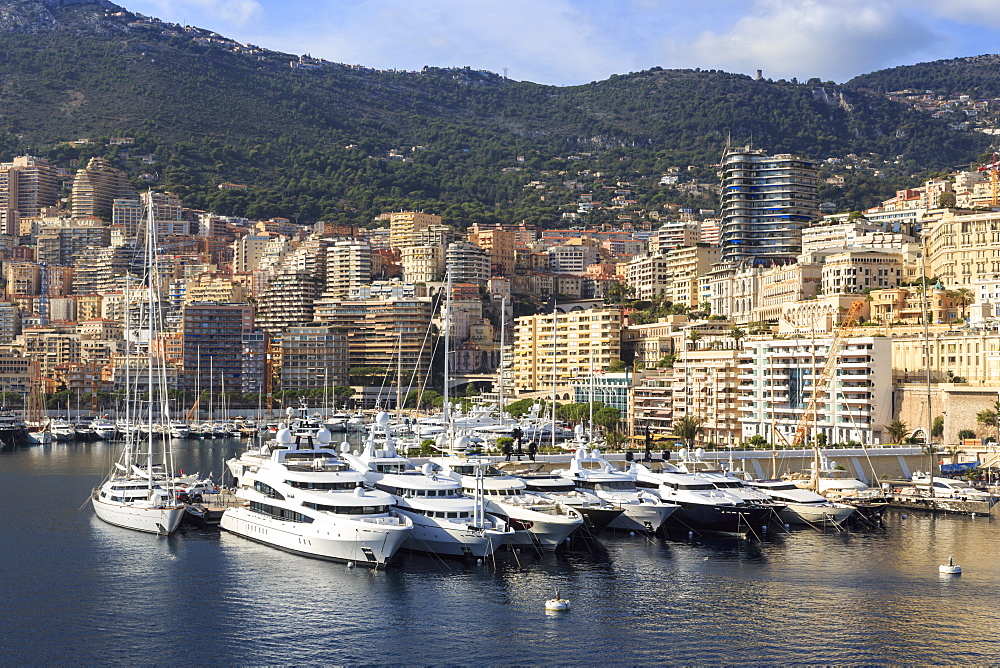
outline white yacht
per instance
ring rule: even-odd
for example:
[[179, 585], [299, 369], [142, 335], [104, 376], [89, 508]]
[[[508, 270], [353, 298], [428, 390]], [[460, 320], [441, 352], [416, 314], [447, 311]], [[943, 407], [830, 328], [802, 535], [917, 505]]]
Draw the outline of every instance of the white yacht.
[[574, 481], [556, 474], [531, 473], [527, 474], [519, 473], [515, 474], [525, 483], [526, 490], [571, 507], [580, 513], [584, 521], [584, 528], [593, 535], [599, 534], [623, 513], [623, 509], [597, 496], [593, 491], [578, 488]]
[[56, 442], [67, 442], [75, 439], [75, 430], [72, 424], [64, 418], [56, 418], [50, 423], [50, 428], [53, 438]]
[[90, 425], [96, 438], [100, 440], [112, 440], [115, 436], [117, 432], [117, 427], [116, 422], [112, 420], [107, 416], [103, 416], [93, 420]]
[[391, 438], [384, 441], [382, 448], [377, 449], [374, 437], [370, 436], [359, 455], [343, 453], [343, 459], [364, 475], [366, 480], [376, 488], [393, 495], [396, 512], [412, 521], [413, 529], [403, 546], [409, 549], [448, 556], [483, 558], [490, 555], [513, 538], [514, 531], [497, 518], [485, 512], [485, 500], [481, 494], [477, 499], [463, 495], [461, 483], [449, 477], [435, 473], [431, 464], [425, 464], [420, 471], [415, 469], [409, 459], [399, 456]]
[[[996, 502], [998, 497], [988, 492], [974, 488], [965, 481], [956, 479], [935, 476], [932, 483], [935, 497], [946, 498], [960, 500]], [[915, 488], [919, 491], [926, 490], [930, 477], [927, 473], [915, 472], [912, 476], [911, 480]]]
[[594, 494], [624, 512], [609, 524], [609, 528], [635, 531], [654, 532], [660, 529], [669, 517], [679, 508], [675, 505], [665, 502], [654, 494], [637, 488], [634, 473], [619, 471], [595, 449], [588, 452], [585, 446], [581, 444], [576, 451], [568, 469], [554, 472], [573, 482], [577, 488]]
[[759, 490], [785, 505], [784, 509], [778, 511], [779, 517], [788, 524], [801, 524], [813, 526], [839, 526], [848, 520], [856, 511], [855, 507], [847, 504], [832, 502], [825, 497], [812, 491], [800, 488], [790, 481], [778, 480], [768, 480], [764, 481], [749, 481], [748, 485]]
[[[185, 506], [176, 497], [173, 485], [172, 457], [167, 441], [158, 448], [154, 442], [154, 427], [170, 422], [165, 376], [158, 367], [163, 362], [146, 347], [147, 399], [140, 402], [138, 388], [130, 382], [125, 387], [126, 422], [144, 423], [148, 437], [142, 441], [134, 434], [127, 434], [120, 460], [113, 466], [107, 478], [92, 494], [92, 505], [98, 518], [108, 523], [135, 530], [160, 534], [170, 534], [177, 528], [185, 512]], [[146, 341], [152, 341], [163, 328], [162, 320], [153, 314], [162, 314], [161, 295], [157, 282], [160, 277], [156, 237], [156, 227], [153, 223], [151, 200], [145, 205], [148, 216], [145, 241], [146, 271], [144, 290], [146, 297]], [[112, 438], [117, 430], [116, 424], [105, 416], [91, 422], [93, 429], [102, 438]], [[125, 300], [129, 304], [127, 280]], [[130, 328], [126, 314], [126, 332]], [[130, 350], [126, 343], [126, 357]]]
[[288, 551], [312, 557], [376, 566], [387, 564], [408, 537], [414, 525], [410, 519], [392, 510], [393, 498], [387, 492], [366, 489], [364, 476], [344, 463], [330, 447], [331, 434], [327, 429], [320, 429], [309, 444], [300, 439], [297, 444], [289, 428], [278, 429], [275, 442], [252, 448], [227, 464], [238, 483], [237, 497], [243, 500], [242, 506], [226, 509], [219, 525], [232, 533]]
[[678, 510], [668, 519], [668, 527], [677, 529], [724, 533], [743, 533], [760, 528], [771, 516], [771, 508], [760, 504], [748, 504], [738, 497], [716, 486], [713, 481], [697, 473], [685, 473], [667, 462], [633, 463], [637, 486], [659, 496], [663, 501], [678, 505]]
[[124, 473], [119, 476], [114, 476], [107, 480], [93, 494], [93, 507], [98, 518], [110, 524], [135, 530], [166, 535], [175, 532], [185, 512], [184, 505], [174, 499], [173, 493], [166, 481], [158, 480], [155, 477]]
[[507, 519], [517, 534], [510, 540], [511, 544], [538, 544], [542, 549], [555, 550], [574, 531], [583, 525], [583, 519], [577, 511], [566, 505], [541, 496], [525, 492], [525, 484], [519, 479], [498, 470], [489, 459], [460, 457], [431, 458], [430, 462], [447, 476], [461, 483], [464, 492], [468, 495], [484, 494], [487, 501], [486, 508], [488, 512]]

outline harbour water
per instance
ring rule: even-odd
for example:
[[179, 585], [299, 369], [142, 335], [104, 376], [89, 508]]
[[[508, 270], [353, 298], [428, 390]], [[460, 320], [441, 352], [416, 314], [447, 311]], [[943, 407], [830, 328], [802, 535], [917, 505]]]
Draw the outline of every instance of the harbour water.
[[[731, 538], [668, 541], [618, 535], [603, 536], [596, 548], [540, 557], [526, 553], [477, 566], [405, 555], [399, 568], [375, 571], [295, 556], [224, 533], [186, 529], [166, 539], [108, 526], [94, 517], [87, 495], [107, 471], [116, 446], [98, 443], [42, 446], [0, 453], [0, 665], [49, 664], [159, 664], [502, 663], [506, 664], [689, 663], [994, 663], [1000, 648], [1000, 613], [994, 589], [1000, 569], [1000, 523], [984, 518], [888, 513], [883, 530], [839, 533], [804, 530], [773, 532], [761, 541]], [[178, 441], [177, 464], [184, 470], [220, 473], [223, 459], [242, 447], [234, 441]], [[570, 612], [546, 613], [542, 604], [556, 589], [573, 603]], [[952, 555], [965, 571], [960, 577], [938, 576], [937, 567]]]

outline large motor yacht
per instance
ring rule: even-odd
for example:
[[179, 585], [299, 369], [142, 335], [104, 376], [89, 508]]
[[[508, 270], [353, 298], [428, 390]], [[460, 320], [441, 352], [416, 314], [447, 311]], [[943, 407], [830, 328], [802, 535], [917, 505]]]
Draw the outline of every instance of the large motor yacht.
[[489, 513], [505, 518], [516, 532], [509, 544], [536, 544], [546, 550], [555, 550], [574, 531], [583, 525], [581, 514], [569, 506], [535, 494], [526, 493], [524, 482], [514, 476], [505, 474], [496, 468], [490, 460], [482, 458], [450, 457], [431, 458], [430, 463], [447, 476], [461, 483], [464, 492], [471, 496], [484, 495], [486, 499], [486, 509]]
[[767, 522], [772, 513], [771, 507], [759, 504], [748, 504], [742, 499], [716, 486], [715, 482], [697, 473], [685, 473], [667, 462], [634, 463], [637, 486], [658, 495], [663, 501], [678, 505], [677, 511], [668, 519], [667, 527], [678, 529], [725, 533], [745, 533], [758, 530]]
[[834, 502], [812, 491], [800, 488], [790, 481], [778, 480], [767, 480], [765, 481], [750, 481], [748, 485], [759, 490], [786, 506], [777, 513], [783, 521], [789, 524], [802, 524], [812, 526], [839, 526], [849, 519], [856, 511], [854, 506]]
[[654, 532], [660, 529], [670, 516], [678, 509], [676, 505], [664, 502], [654, 494], [638, 489], [632, 472], [619, 471], [595, 449], [589, 452], [581, 443], [570, 463], [569, 469], [554, 471], [574, 484], [579, 490], [592, 493], [623, 512], [609, 524], [609, 528], [636, 531]]
[[624, 512], [622, 508], [602, 499], [592, 491], [578, 488], [575, 482], [562, 476], [554, 474], [536, 473], [532, 474], [516, 474], [525, 484], [527, 490], [574, 508], [584, 519], [584, 528], [593, 535], [597, 535], [606, 528]]
[[514, 536], [514, 531], [496, 517], [485, 512], [485, 500], [481, 494], [477, 499], [463, 495], [461, 482], [434, 472], [432, 465], [426, 464], [419, 470], [414, 468], [410, 460], [397, 454], [392, 437], [388, 438], [377, 449], [374, 435], [370, 435], [360, 454], [343, 453], [343, 458], [374, 487], [392, 495], [396, 512], [412, 521], [413, 529], [403, 547], [417, 551], [449, 556], [482, 558], [488, 556], [505, 544]]
[[243, 499], [243, 505], [224, 511], [220, 526], [235, 534], [285, 550], [313, 557], [376, 566], [387, 564], [412, 531], [412, 522], [406, 517], [392, 510], [393, 498], [384, 491], [365, 489], [363, 475], [342, 462], [330, 446], [331, 434], [325, 428], [306, 439], [296, 439], [288, 428], [278, 429], [274, 443], [261, 445], [244, 452], [239, 459], [230, 460], [229, 469], [238, 482], [237, 497]]

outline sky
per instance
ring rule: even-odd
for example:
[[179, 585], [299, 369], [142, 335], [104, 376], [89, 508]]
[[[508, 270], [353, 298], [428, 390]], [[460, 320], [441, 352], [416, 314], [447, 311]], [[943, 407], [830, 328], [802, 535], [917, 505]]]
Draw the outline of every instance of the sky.
[[425, 65], [489, 70], [515, 79], [553, 85], [576, 85], [653, 67], [717, 69], [752, 75], [760, 68], [765, 78], [807, 80], [813, 77], [842, 83], [857, 75], [898, 65], [1000, 52], [1000, 0], [575, 0], [115, 0], [129, 10], [174, 22], [209, 29], [236, 40], [270, 49], [381, 69], [419, 70]]

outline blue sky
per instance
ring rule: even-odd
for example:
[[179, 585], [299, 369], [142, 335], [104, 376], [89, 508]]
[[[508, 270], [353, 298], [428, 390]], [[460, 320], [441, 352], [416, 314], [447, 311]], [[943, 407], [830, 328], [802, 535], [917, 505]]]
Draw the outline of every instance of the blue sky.
[[170, 21], [207, 28], [236, 39], [272, 49], [379, 68], [418, 69], [424, 66], [468, 66], [507, 74], [513, 79], [558, 85], [580, 84], [651, 67], [719, 69], [749, 74], [761, 68], [765, 77], [806, 80], [812, 77], [843, 82], [856, 75], [898, 65], [1000, 51], [1000, 0], [677, 0], [409, 0], [117, 0], [128, 9]]

